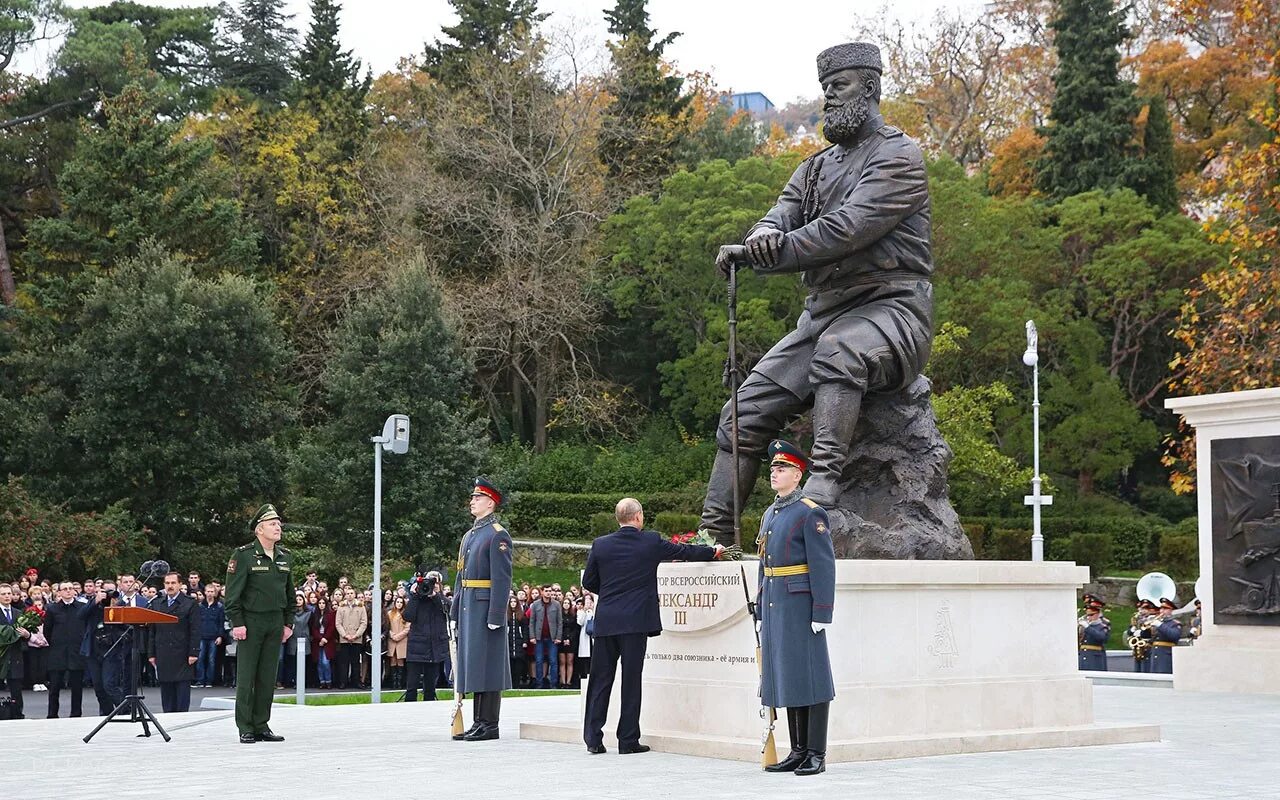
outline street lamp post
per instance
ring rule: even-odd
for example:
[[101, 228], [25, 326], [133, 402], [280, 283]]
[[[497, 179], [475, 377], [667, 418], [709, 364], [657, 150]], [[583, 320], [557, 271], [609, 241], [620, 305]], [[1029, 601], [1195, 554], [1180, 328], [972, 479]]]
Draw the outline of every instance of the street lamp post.
[[1044, 541], [1041, 529], [1041, 506], [1052, 505], [1052, 495], [1041, 495], [1041, 474], [1039, 466], [1039, 410], [1040, 404], [1038, 394], [1038, 336], [1034, 321], [1028, 319], [1026, 326], [1027, 348], [1023, 356], [1023, 363], [1033, 369], [1033, 465], [1032, 494], [1024, 497], [1024, 504], [1032, 506], [1033, 514], [1033, 534], [1031, 542], [1031, 553], [1032, 561], [1044, 561]]
[[381, 665], [380, 660], [381, 632], [381, 595], [380, 584], [381, 562], [381, 471], [383, 450], [400, 455], [408, 451], [410, 423], [407, 415], [395, 414], [387, 418], [381, 436], [370, 437], [374, 451], [374, 500], [373, 515], [374, 537], [373, 568], [373, 600], [371, 642], [371, 703], [381, 703]]

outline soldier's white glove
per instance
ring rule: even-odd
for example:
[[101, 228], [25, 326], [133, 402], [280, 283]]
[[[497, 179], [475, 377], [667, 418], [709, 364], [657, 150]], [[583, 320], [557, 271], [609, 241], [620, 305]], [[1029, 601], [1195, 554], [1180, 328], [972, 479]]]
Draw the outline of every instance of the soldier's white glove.
[[458, 623], [455, 621], [450, 621], [450, 631], [452, 636], [456, 638], [458, 631]]
[[500, 627], [499, 626], [495, 624], [488, 624], [487, 626], [489, 630], [496, 630]]
[[815, 635], [821, 632], [829, 627], [830, 623], [811, 622], [811, 629]]
[[758, 619], [754, 623], [756, 633], [760, 633], [762, 626], [762, 621]]

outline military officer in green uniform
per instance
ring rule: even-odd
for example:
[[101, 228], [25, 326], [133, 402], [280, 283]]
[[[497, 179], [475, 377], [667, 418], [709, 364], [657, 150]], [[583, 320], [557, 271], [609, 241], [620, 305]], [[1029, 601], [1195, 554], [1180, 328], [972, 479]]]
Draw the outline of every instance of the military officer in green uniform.
[[225, 611], [232, 628], [232, 636], [238, 643], [235, 717], [241, 743], [264, 741], [276, 742], [285, 740], [268, 728], [281, 646], [292, 634], [294, 589], [291, 573], [292, 557], [279, 543], [281, 536], [281, 518], [272, 504], [260, 506], [249, 524], [257, 540], [234, 551], [227, 567]]

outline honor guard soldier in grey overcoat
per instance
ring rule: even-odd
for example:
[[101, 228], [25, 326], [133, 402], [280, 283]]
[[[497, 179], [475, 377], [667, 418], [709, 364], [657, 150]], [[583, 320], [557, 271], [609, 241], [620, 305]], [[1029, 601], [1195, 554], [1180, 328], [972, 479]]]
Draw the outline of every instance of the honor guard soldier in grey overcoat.
[[1150, 669], [1151, 673], [1172, 674], [1172, 651], [1182, 635], [1182, 625], [1172, 614], [1175, 608], [1174, 602], [1168, 598], [1161, 598], [1159, 616], [1155, 622], [1154, 639], [1150, 657]]
[[830, 702], [835, 696], [825, 630], [832, 620], [835, 590], [835, 557], [825, 509], [802, 495], [799, 485], [808, 461], [803, 452], [789, 443], [778, 440], [771, 442], [770, 485], [779, 495], [763, 516], [757, 542], [760, 561], [757, 609], [761, 650], [761, 699], [766, 708], [786, 708], [791, 746], [790, 755], [765, 770], [810, 775], [824, 772]]
[[485, 478], [476, 478], [470, 502], [470, 511], [475, 520], [473, 526], [464, 536], [459, 549], [454, 597], [450, 613], [457, 639], [457, 662], [454, 666], [455, 692], [473, 693], [473, 726], [467, 731], [452, 738], [468, 741], [499, 739], [499, 715], [502, 690], [512, 688], [506, 622], [512, 579], [513, 546], [510, 535], [493, 514], [502, 501], [502, 493]]
[[738, 390], [739, 459], [733, 464], [730, 403], [725, 405], [717, 434], [718, 450], [708, 485], [701, 526], [727, 545], [733, 533], [733, 471], [738, 469], [739, 508], [755, 484], [756, 474], [769, 442], [791, 418], [812, 407], [814, 434], [811, 474], [803, 489], [806, 496], [828, 509], [835, 508], [864, 396], [869, 392], [895, 392], [916, 380], [929, 356], [933, 335], [933, 315], [930, 204], [924, 160], [919, 144], [885, 122], [880, 112], [882, 61], [879, 49], [870, 43], [846, 43], [826, 49], [817, 58], [817, 73], [824, 92], [824, 135], [833, 145], [801, 162], [772, 209], [748, 232], [744, 245], [723, 246], [716, 260], [721, 272], [748, 263], [757, 275], [800, 273], [809, 293], [795, 327], [757, 362]]
[[291, 635], [294, 621], [294, 591], [291, 573], [292, 557], [279, 543], [281, 536], [281, 518], [272, 504], [260, 506], [250, 523], [250, 530], [255, 533], [256, 541], [234, 550], [227, 567], [225, 612], [232, 628], [232, 638], [237, 640], [237, 672], [235, 718], [242, 743], [283, 741], [283, 737], [273, 733], [268, 726], [282, 644]]
[[1090, 597], [1086, 604], [1086, 613], [1078, 620], [1079, 670], [1107, 671], [1105, 646], [1110, 634], [1111, 626], [1110, 621], [1101, 614], [1105, 604], [1101, 600]]

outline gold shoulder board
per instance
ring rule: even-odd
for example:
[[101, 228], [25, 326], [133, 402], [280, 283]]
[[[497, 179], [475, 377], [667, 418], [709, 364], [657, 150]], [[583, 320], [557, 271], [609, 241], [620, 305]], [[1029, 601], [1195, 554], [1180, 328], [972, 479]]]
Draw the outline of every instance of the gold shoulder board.
[[808, 498], [801, 498], [801, 502], [807, 506], [811, 508], [818, 508], [821, 506], [814, 501]]
[[502, 532], [506, 530], [500, 523], [494, 522], [493, 527], [495, 531]]

